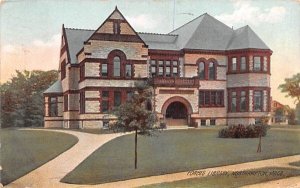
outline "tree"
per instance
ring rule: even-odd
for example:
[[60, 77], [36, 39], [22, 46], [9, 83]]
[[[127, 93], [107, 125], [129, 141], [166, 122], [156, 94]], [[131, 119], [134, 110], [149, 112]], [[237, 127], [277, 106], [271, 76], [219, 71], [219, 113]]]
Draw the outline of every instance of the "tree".
[[295, 102], [296, 104], [300, 103], [300, 73], [296, 73], [298, 74], [294, 75], [290, 78], [286, 78], [284, 84], [279, 85], [279, 90], [280, 88], [281, 92], [287, 93], [286, 97], [296, 98]]
[[141, 135], [149, 136], [153, 135], [153, 132], [158, 129], [156, 126], [157, 121], [157, 117], [155, 111], [154, 113], [150, 107], [149, 109], [149, 104], [153, 97], [152, 94], [152, 88], [149, 80], [145, 81], [139, 81], [135, 82], [135, 87], [136, 91], [133, 95], [131, 99], [126, 102], [113, 110], [113, 114], [118, 118], [110, 125], [110, 129], [120, 132], [128, 132], [135, 131], [135, 137], [134, 141], [135, 145], [135, 149], [134, 156], [135, 156], [134, 165], [135, 169], [137, 169], [137, 140], [138, 134]]
[[31, 71], [24, 70], [26, 71], [16, 71], [16, 76], [13, 77], [8, 81], [0, 86], [1, 102], [1, 127], [7, 127], [16, 126], [20, 127], [37, 126], [43, 126], [44, 107], [44, 103], [43, 92], [51, 85], [57, 80], [57, 71], [53, 70], [49, 71], [41, 71], [37, 70]]

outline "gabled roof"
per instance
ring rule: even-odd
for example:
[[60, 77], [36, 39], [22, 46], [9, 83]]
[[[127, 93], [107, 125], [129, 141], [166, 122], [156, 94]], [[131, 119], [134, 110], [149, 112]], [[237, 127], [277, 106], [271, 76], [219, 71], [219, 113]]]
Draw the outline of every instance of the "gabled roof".
[[69, 51], [70, 56], [71, 64], [76, 64], [77, 62], [78, 64], [76, 55], [83, 47], [84, 41], [85, 41], [91, 36], [94, 31], [95, 30], [72, 29], [74, 28], [65, 28], [65, 32], [68, 45]]
[[269, 48], [257, 35], [248, 25], [234, 31], [234, 33], [232, 39], [227, 48], [227, 50], [244, 49], [265, 49], [269, 49]]
[[61, 80], [58, 80], [53, 84], [45, 91], [44, 90], [44, 94], [54, 94], [52, 93], [57, 94], [61, 94], [63, 90], [62, 91], [62, 87]]
[[226, 50], [227, 45], [231, 38], [234, 31], [229, 27], [211, 16], [209, 14], [205, 13], [184, 25], [173, 31], [169, 34], [178, 34], [178, 39], [176, 43], [177, 46], [182, 49], [194, 49], [215, 50]]

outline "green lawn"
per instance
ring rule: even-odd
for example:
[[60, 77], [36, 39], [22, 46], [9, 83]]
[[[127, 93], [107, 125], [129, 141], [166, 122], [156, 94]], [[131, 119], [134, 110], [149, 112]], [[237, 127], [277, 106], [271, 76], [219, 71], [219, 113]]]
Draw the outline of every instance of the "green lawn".
[[5, 185], [17, 179], [40, 166], [50, 160], [54, 158], [78, 142], [78, 139], [74, 136], [68, 134], [55, 132], [32, 130], [3, 129], [0, 130], [1, 144], [1, 163], [2, 167], [1, 176], [1, 183]]
[[267, 136], [262, 139], [262, 153], [256, 153], [258, 143], [258, 139], [227, 139], [217, 138], [218, 133], [218, 129], [191, 129], [189, 130], [178, 130], [164, 131], [158, 134], [158, 137], [144, 137], [140, 136], [138, 139], [138, 169], [134, 171], [134, 135], [126, 135], [113, 140], [98, 149], [71, 172], [62, 179], [62, 182], [77, 184], [95, 184], [155, 175], [185, 171], [245, 162], [284, 156], [299, 154], [300, 148], [298, 144], [300, 140], [300, 131], [270, 130]]
[[[257, 172], [257, 174], [239, 175], [234, 175], [230, 172], [228, 176], [211, 176], [195, 178], [171, 182], [167, 183], [155, 184], [147, 186], [141, 186], [144, 188], [164, 188], [183, 187], [187, 188], [188, 187], [194, 188], [195, 187], [202, 187], [225, 188], [232, 188], [244, 186], [279, 179], [300, 175], [300, 170], [296, 170], [291, 168], [269, 167], [271, 168], [263, 168], [251, 170], [253, 172]], [[251, 171], [246, 171], [249, 172]]]

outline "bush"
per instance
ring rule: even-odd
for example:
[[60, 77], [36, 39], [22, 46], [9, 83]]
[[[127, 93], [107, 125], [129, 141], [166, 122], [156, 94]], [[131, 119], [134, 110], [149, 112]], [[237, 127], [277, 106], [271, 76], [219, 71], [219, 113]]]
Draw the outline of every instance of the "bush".
[[256, 138], [260, 136], [260, 131], [263, 137], [267, 135], [267, 131], [269, 128], [269, 126], [265, 125], [250, 125], [246, 126], [241, 124], [237, 125], [231, 125], [227, 127], [220, 130], [219, 133], [219, 137], [222, 138]]

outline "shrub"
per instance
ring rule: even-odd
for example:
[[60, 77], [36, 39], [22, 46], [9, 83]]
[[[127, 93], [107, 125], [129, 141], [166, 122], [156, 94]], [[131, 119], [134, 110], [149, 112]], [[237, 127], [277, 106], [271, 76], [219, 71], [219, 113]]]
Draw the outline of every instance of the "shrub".
[[227, 127], [220, 130], [219, 133], [219, 137], [222, 138], [255, 138], [259, 137], [260, 133], [260, 131], [262, 136], [267, 136], [267, 131], [269, 128], [269, 126], [265, 125], [249, 125], [245, 126], [245, 125], [240, 124], [238, 125], [231, 125]]

